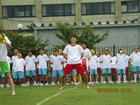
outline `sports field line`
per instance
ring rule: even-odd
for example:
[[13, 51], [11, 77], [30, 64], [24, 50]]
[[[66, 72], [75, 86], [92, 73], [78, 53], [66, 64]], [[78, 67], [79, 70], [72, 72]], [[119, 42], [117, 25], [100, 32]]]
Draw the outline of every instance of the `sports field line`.
[[79, 87], [74, 87], [72, 88], [60, 91], [55, 94], [44, 99], [35, 105], [41, 105], [49, 100], [62, 94], [62, 93], [70, 91]]

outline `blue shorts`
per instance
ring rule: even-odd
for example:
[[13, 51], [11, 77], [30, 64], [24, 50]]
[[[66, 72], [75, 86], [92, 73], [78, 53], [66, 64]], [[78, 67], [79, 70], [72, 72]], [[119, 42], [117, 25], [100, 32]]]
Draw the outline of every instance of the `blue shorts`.
[[97, 75], [97, 70], [95, 69], [91, 69], [90, 72], [91, 75]]
[[13, 77], [14, 79], [18, 79], [19, 77], [19, 79], [24, 78], [24, 72], [20, 71], [15, 72], [13, 73]]
[[36, 70], [27, 70], [26, 72], [26, 76], [36, 76]]
[[75, 76], [74, 75], [78, 72], [75, 70], [71, 70], [73, 71], [69, 74], [67, 74], [67, 77]]
[[5, 78], [6, 77], [4, 73], [2, 73], [1, 76], [1, 78]]
[[55, 77], [53, 78], [57, 77], [57, 75], [60, 77], [62, 77], [62, 70], [53, 70], [52, 73], [52, 77]]
[[124, 69], [117, 69], [117, 73], [118, 75], [122, 74], [126, 74], [126, 70]]
[[110, 74], [111, 73], [111, 69], [109, 68], [105, 68], [103, 69], [102, 70], [102, 74]]
[[39, 75], [46, 75], [47, 73], [47, 69], [45, 68], [46, 69], [41, 68], [43, 69], [39, 69]]
[[133, 72], [140, 72], [140, 66], [133, 66]]

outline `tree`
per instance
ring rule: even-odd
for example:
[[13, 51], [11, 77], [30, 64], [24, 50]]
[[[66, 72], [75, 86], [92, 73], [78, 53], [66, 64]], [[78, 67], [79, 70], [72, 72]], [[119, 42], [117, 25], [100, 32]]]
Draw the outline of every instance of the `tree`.
[[49, 44], [47, 42], [49, 41], [42, 41], [41, 39], [35, 40], [33, 36], [25, 36], [22, 34], [26, 34], [24, 33], [23, 33], [19, 32], [21, 33], [14, 31], [4, 31], [4, 32], [9, 39], [11, 40], [13, 48], [12, 48], [9, 53], [10, 57], [12, 54], [12, 50], [15, 48], [19, 49], [21, 53], [22, 51], [23, 55], [26, 55], [28, 50], [33, 50], [34, 54], [38, 54], [37, 53], [38, 48], [44, 48]]
[[104, 40], [107, 39], [108, 35], [109, 35], [109, 31], [106, 32], [102, 35], [97, 34], [96, 35], [95, 30], [94, 28], [90, 26], [86, 26], [81, 28], [77, 28], [73, 26], [60, 23], [57, 23], [57, 28], [59, 31], [59, 33], [56, 33], [56, 36], [63, 42], [65, 43], [62, 45], [62, 47], [69, 43], [69, 38], [70, 40], [71, 35], [76, 35], [78, 38], [78, 43], [81, 44], [82, 42], [86, 42], [89, 49], [90, 47], [90, 49], [94, 48], [97, 43], [99, 43]]

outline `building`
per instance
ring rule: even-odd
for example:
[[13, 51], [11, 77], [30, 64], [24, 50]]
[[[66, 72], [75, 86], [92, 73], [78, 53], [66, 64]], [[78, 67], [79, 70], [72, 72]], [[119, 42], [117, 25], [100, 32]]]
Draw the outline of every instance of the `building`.
[[[140, 44], [140, 26], [139, 22], [135, 22], [140, 16], [140, 0], [0, 0], [0, 29], [7, 30], [18, 30], [18, 29], [20, 25], [22, 29], [26, 31], [31, 24], [35, 24], [36, 28], [35, 36], [39, 36], [43, 38], [41, 39], [51, 39], [50, 45], [51, 48], [56, 40], [57, 40], [54, 34], [58, 31], [57, 30], [53, 28], [49, 28], [50, 26], [53, 27], [58, 22], [73, 24], [77, 25], [94, 24], [97, 29], [97, 32], [102, 33], [107, 30], [111, 30], [110, 36], [107, 40], [102, 43], [102, 45], [110, 45], [115, 44], [119, 45], [120, 44], [122, 45], [127, 44], [125, 45], [132, 44], [130, 45]], [[21, 25], [22, 23], [23, 27]], [[124, 23], [129, 23], [127, 24]]]

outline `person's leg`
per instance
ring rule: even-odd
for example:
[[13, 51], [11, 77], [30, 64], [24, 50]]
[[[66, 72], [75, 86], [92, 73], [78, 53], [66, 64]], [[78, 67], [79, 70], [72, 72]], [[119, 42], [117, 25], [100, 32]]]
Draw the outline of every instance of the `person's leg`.
[[30, 71], [26, 71], [26, 78], [27, 86], [29, 86], [30, 82]]
[[32, 75], [33, 85], [36, 85], [36, 72], [37, 71], [33, 70], [31, 72]]
[[78, 64], [74, 65], [74, 67], [77, 71], [79, 75], [80, 73], [84, 78], [85, 83], [86, 87], [86, 88], [90, 88], [88, 84], [88, 77], [85, 70], [83, 68], [81, 64]]
[[56, 81], [57, 74], [57, 70], [53, 70], [52, 73], [52, 85], [55, 85]]
[[59, 79], [59, 83], [62, 83], [62, 70], [58, 70]]
[[61, 88], [59, 89], [64, 89], [64, 87], [66, 75], [71, 73], [73, 69], [73, 65], [69, 64], [67, 64], [64, 69], [63, 71], [62, 80]]
[[11, 74], [10, 73], [6, 73], [6, 76], [8, 80], [9, 86], [10, 86], [12, 90], [12, 94], [13, 96], [17, 94], [16, 93], [15, 91], [13, 79], [11, 78]]
[[43, 69], [43, 82], [47, 87], [48, 83], [48, 78], [47, 69]]
[[117, 83], [121, 83], [121, 77], [120, 73], [121, 73], [120, 69], [118, 69], [117, 72]]

